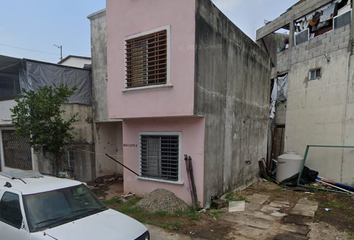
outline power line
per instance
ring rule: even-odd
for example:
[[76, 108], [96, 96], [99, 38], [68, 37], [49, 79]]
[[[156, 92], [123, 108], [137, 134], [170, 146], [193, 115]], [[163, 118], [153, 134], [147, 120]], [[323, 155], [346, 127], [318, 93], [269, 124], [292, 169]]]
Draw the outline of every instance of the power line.
[[44, 54], [57, 55], [59, 54], [47, 52], [34, 50], [30, 49], [23, 48], [9, 45], [3, 44], [0, 43], [1, 46], [9, 47], [11, 48], [20, 49], [22, 50], [35, 52]]

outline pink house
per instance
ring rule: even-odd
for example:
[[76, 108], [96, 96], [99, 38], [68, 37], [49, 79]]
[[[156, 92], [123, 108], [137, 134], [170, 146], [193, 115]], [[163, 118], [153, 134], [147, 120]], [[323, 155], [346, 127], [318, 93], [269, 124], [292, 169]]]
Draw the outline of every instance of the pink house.
[[[124, 165], [136, 172], [139, 176], [124, 168], [124, 191], [144, 195], [158, 188], [169, 189], [186, 202], [191, 203], [190, 188], [183, 155], [191, 156], [198, 199], [201, 206], [209, 206], [212, 197], [217, 196], [230, 189], [246, 186], [259, 179], [258, 160], [266, 156], [268, 116], [270, 87], [269, 76], [270, 62], [268, 56], [250, 39], [231, 22], [208, 0], [107, 0], [106, 16], [107, 32], [107, 91], [108, 117], [110, 122], [121, 122], [122, 148], [122, 157]], [[116, 129], [108, 130], [105, 134], [117, 134]]]

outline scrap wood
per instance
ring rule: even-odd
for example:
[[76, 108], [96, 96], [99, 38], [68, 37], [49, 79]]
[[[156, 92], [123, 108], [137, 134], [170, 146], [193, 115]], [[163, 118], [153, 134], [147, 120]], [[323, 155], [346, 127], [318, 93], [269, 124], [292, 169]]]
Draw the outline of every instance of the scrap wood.
[[261, 159], [260, 159], [258, 163], [259, 163], [260, 170], [261, 172], [261, 176], [265, 179], [269, 178], [268, 177], [266, 166], [265, 159], [263, 158]]

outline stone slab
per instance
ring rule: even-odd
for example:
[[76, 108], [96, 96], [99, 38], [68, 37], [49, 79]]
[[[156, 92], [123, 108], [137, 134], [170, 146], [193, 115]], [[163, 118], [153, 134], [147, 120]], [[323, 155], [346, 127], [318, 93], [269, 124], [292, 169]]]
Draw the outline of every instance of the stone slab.
[[254, 217], [263, 219], [271, 221], [279, 221], [280, 219], [281, 218], [271, 216], [271, 215], [263, 213], [264, 212], [255, 211], [253, 215]]
[[310, 200], [309, 200], [306, 198], [301, 198], [303, 199], [299, 199], [297, 203], [298, 204], [308, 205], [313, 206], [318, 206], [318, 202]]
[[275, 211], [279, 211], [280, 209], [280, 208], [269, 206], [271, 205], [266, 205], [262, 207], [260, 211], [263, 212], [271, 214], [272, 213]]
[[305, 236], [292, 233], [287, 232], [285, 233], [281, 233], [277, 234], [274, 238], [274, 240], [306, 240], [309, 238]]
[[285, 218], [284, 223], [291, 223], [299, 225], [309, 225], [314, 222], [314, 219], [308, 217], [297, 215], [293, 215], [291, 214]]
[[261, 205], [269, 199], [270, 197], [269, 195], [255, 194], [254, 194], [250, 196], [247, 196], [247, 199], [251, 202], [249, 203], [257, 204]]
[[281, 227], [281, 229], [289, 232], [295, 233], [306, 236], [309, 232], [311, 230], [307, 227], [309, 226], [304, 226], [292, 224], [283, 224]]
[[301, 204], [296, 204], [294, 208], [291, 210], [290, 214], [300, 215], [309, 217], [313, 217], [315, 216], [315, 212], [318, 208], [318, 206], [314, 206]]
[[266, 229], [270, 227], [273, 223], [273, 221], [263, 219], [254, 217], [255, 216], [247, 215], [238, 215], [234, 213], [226, 213], [220, 218], [223, 220], [240, 224], [250, 226], [256, 228], [262, 229]]
[[290, 203], [287, 201], [273, 201], [268, 204], [273, 207], [284, 208], [288, 208], [290, 207]]
[[245, 237], [253, 239], [255, 238], [258, 239], [263, 236], [265, 236], [266, 232], [265, 230], [252, 227], [248, 226], [242, 226], [236, 229], [237, 233], [243, 235]]
[[252, 203], [246, 203], [245, 207], [246, 211], [255, 211], [259, 209], [261, 205]]
[[245, 211], [245, 201], [230, 201], [229, 204], [229, 212], [241, 212]]

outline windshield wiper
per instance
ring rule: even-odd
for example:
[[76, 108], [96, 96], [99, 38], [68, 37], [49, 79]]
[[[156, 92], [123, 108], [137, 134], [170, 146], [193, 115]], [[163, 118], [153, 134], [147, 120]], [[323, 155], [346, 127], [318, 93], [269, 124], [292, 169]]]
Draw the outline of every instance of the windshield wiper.
[[89, 211], [87, 212], [95, 211], [99, 211], [103, 210], [102, 211], [106, 209], [106, 207], [102, 207], [96, 208], [98, 207], [94, 207], [90, 208], [83, 208], [72, 211], [70, 212], [73, 213], [84, 211]]
[[71, 219], [71, 217], [60, 216], [58, 217], [50, 218], [36, 223], [36, 225], [41, 224], [47, 222], [58, 220], [69, 219]]

